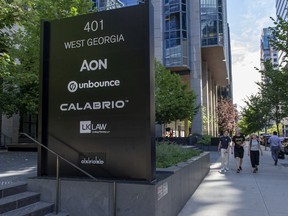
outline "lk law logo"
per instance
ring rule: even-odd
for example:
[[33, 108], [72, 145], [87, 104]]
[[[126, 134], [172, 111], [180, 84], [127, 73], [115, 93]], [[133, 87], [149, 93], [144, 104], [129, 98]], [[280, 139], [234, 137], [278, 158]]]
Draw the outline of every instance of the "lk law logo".
[[97, 123], [90, 121], [80, 121], [80, 134], [106, 134], [110, 133], [110, 130], [108, 128], [108, 124], [106, 123]]

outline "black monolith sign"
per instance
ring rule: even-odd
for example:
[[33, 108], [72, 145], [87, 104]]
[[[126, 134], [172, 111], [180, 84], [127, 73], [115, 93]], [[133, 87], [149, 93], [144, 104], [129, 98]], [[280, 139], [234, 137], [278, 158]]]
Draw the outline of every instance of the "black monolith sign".
[[[42, 23], [41, 100], [39, 134], [42, 143], [95, 177], [153, 180], [155, 172], [154, 116], [154, 75], [153, 66], [154, 62], [151, 29], [148, 3], [135, 6], [85, 15]], [[55, 156], [41, 149], [38, 175], [54, 176], [56, 164]], [[61, 176], [74, 177], [83, 176], [83, 174], [65, 162], [61, 162]]]

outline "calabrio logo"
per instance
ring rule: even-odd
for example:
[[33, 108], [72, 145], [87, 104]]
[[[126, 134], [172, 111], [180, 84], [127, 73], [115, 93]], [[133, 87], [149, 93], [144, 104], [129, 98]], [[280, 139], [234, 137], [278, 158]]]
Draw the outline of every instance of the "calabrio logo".
[[120, 81], [118, 80], [114, 80], [98, 81], [92, 82], [94, 81], [89, 80], [86, 82], [82, 83], [78, 83], [75, 81], [70, 81], [67, 86], [68, 91], [72, 93], [76, 92], [79, 89], [87, 89], [100, 88], [115, 87], [120, 86]]
[[119, 100], [115, 101], [103, 101], [93, 102], [75, 103], [64, 103], [60, 105], [60, 110], [64, 112], [71, 111], [78, 111], [101, 110], [105, 110], [120, 109], [124, 108], [129, 101], [130, 100]]

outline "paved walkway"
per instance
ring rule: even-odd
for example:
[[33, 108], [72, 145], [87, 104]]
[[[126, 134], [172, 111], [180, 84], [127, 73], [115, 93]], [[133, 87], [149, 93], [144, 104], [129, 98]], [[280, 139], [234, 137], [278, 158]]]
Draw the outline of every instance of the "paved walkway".
[[[258, 173], [254, 174], [250, 165], [250, 161], [247, 155], [247, 151], [245, 148], [245, 153], [243, 166], [243, 170], [240, 174], [236, 173], [236, 167], [234, 157], [230, 155], [230, 169], [226, 174], [221, 174], [218, 172], [220, 167], [220, 157], [217, 162], [211, 164], [211, 169], [209, 173], [178, 215], [179, 216], [261, 216], [288, 216], [288, 154], [284, 160], [279, 160], [277, 166], [275, 166], [270, 154], [270, 150], [264, 151], [263, 149], [264, 156], [260, 158], [260, 164]], [[211, 152], [215, 156], [216, 152]]]
[[35, 152], [9, 152], [5, 150], [1, 150], [0, 153], [0, 186], [3, 185], [10, 184], [16, 182], [23, 181], [27, 181], [28, 176], [29, 177], [33, 177], [37, 175], [37, 153]]

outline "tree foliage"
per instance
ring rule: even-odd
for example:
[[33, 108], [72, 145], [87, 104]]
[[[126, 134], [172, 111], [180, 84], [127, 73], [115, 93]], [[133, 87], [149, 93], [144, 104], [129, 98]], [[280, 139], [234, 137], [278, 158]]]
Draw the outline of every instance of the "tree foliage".
[[1, 41], [7, 41], [10, 43], [0, 44], [0, 50], [5, 50], [2, 60], [5, 58], [5, 66], [1, 67], [0, 75], [1, 77], [0, 108], [6, 115], [10, 116], [16, 113], [24, 113], [37, 114], [38, 110], [39, 95], [39, 73], [40, 51], [40, 24], [42, 19], [50, 20], [73, 16], [86, 13], [91, 9], [92, 2], [89, 0], [60, 0], [56, 1], [46, 0], [24, 0], [20, 1], [14, 0], [7, 1], [1, 0], [1, 24], [5, 29], [9, 37], [2, 37]]
[[270, 41], [275, 49], [278, 51], [280, 51], [284, 53], [282, 61], [283, 59], [287, 64], [288, 50], [288, 22], [284, 19], [278, 15], [277, 20], [276, 20], [271, 17], [275, 26], [274, 27], [270, 27], [270, 29], [272, 32], [273, 38], [270, 39]]
[[12, 64], [13, 66], [14, 62], [10, 57], [9, 50], [9, 49], [12, 45], [12, 38], [9, 36], [12, 32], [12, 27], [21, 20], [23, 13], [20, 7], [19, 8], [16, 4], [10, 3], [6, 0], [0, 0], [0, 78], [6, 75], [7, 71], [7, 67]]
[[238, 118], [238, 113], [231, 99], [225, 98], [221, 98], [216, 108], [217, 117], [217, 121], [219, 128], [220, 131], [224, 131], [227, 130], [231, 132], [233, 131], [235, 127], [235, 123], [237, 122]]
[[263, 100], [263, 98], [258, 94], [254, 95], [252, 95], [249, 97], [244, 101], [246, 105], [241, 112], [242, 117], [240, 121], [238, 126], [240, 127], [242, 133], [246, 134], [250, 134], [257, 131], [261, 131], [265, 127], [269, 126], [269, 119], [270, 107], [266, 106], [267, 102]]
[[[271, 125], [270, 122], [275, 122], [278, 126], [282, 119], [287, 116], [287, 105], [286, 107], [287, 94], [286, 90], [288, 86], [287, 85], [288, 74], [285, 69], [281, 69], [275, 68], [272, 64], [270, 60], [264, 62], [264, 69], [262, 70], [257, 69], [261, 74], [264, 79], [260, 82], [255, 82], [259, 87], [259, 94], [250, 96], [245, 102], [247, 107], [243, 109], [241, 113], [242, 117], [241, 124], [241, 130], [247, 133], [251, 133], [265, 129]], [[277, 128], [278, 134], [279, 132], [279, 128]]]
[[[287, 91], [288, 83], [287, 85], [288, 78], [288, 74], [286, 69], [275, 69], [270, 61], [266, 61], [264, 64], [264, 70], [259, 71], [265, 79], [261, 82], [256, 82], [259, 87], [262, 99], [264, 103], [261, 112], [267, 113], [268, 120], [275, 121], [276, 125], [278, 126], [283, 118], [287, 116], [288, 114], [287, 106], [288, 102], [287, 97], [288, 96]], [[277, 126], [277, 130], [279, 134], [279, 129]]]
[[169, 123], [173, 121], [187, 119], [192, 120], [194, 116], [197, 112], [198, 108], [196, 104], [196, 96], [193, 91], [189, 90], [185, 84], [181, 80], [180, 76], [172, 73], [168, 70], [160, 63], [156, 61], [155, 63], [156, 85], [155, 83], [156, 118], [156, 122], [163, 124]]

